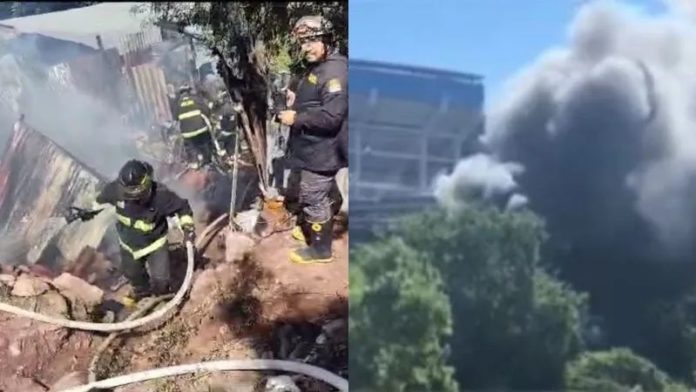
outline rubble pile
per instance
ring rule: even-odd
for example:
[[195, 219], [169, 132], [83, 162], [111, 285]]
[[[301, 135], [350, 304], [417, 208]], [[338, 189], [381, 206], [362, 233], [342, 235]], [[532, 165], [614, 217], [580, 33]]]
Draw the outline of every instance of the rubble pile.
[[[320, 269], [312, 273], [296, 269], [298, 276], [285, 277], [277, 269], [278, 261], [265, 253], [266, 246], [257, 246], [230, 263], [224, 259], [225, 250], [213, 246], [201, 257], [210, 260], [196, 274], [188, 299], [178, 314], [161, 327], [144, 334], [136, 334], [112, 345], [102, 356], [103, 360], [99, 365], [101, 378], [173, 365], [227, 359], [280, 359], [298, 361], [318, 366], [345, 377], [348, 369], [347, 352], [347, 293], [340, 287], [340, 293], [320, 281], [326, 269]], [[206, 390], [245, 392], [273, 391], [278, 392], [304, 391], [325, 392], [334, 390], [322, 382], [300, 375], [282, 375], [271, 372], [226, 372], [177, 377], [134, 385], [124, 388], [125, 392], [134, 392], [171, 389], [183, 392]], [[269, 241], [285, 242], [283, 235], [275, 234]], [[278, 245], [269, 244], [271, 249], [278, 250]], [[302, 281], [302, 271], [309, 282]]]
[[[13, 391], [57, 391], [69, 385], [78, 385], [87, 380], [78, 376], [89, 359], [89, 350], [100, 337], [81, 331], [72, 331], [48, 324], [39, 323], [0, 312], [0, 390]], [[0, 301], [54, 317], [86, 321], [95, 321], [101, 317], [100, 306], [104, 297], [104, 291], [70, 274], [64, 273], [56, 277], [51, 277], [49, 272], [40, 268], [2, 266], [0, 277]]]
[[[22, 80], [21, 64], [0, 62], [0, 76], [13, 82], [10, 91], [0, 92], [0, 110], [11, 105], [15, 115], [26, 113], [29, 122], [53, 136], [58, 143], [27, 124], [22, 114], [0, 158], [0, 302], [52, 317], [91, 322], [110, 323], [123, 320], [129, 310], [112, 310], [129, 289], [120, 270], [120, 247], [114, 231], [115, 213], [109, 208], [88, 221], [69, 223], [65, 215], [67, 207], [90, 209], [96, 195], [123, 158], [144, 157], [155, 166], [155, 180], [190, 200], [200, 239], [202, 226], [225, 217], [233, 200], [230, 159], [208, 171], [187, 169], [178, 139], [169, 134], [169, 117], [164, 85], [172, 75], [154, 61], [126, 56], [127, 78], [138, 92], [133, 110], [121, 108], [123, 125], [106, 108], [119, 97], [99, 88], [113, 84], [98, 82], [119, 76], [120, 70], [102, 69], [102, 56], [114, 50], [36, 70], [41, 74], [48, 73], [51, 88], [79, 103], [77, 112], [51, 106], [56, 113], [45, 114], [43, 100], [52, 97], [28, 88], [30, 80]], [[267, 358], [302, 361], [347, 377], [347, 237], [335, 244], [337, 262], [317, 269], [299, 267], [285, 261], [292, 246], [288, 231], [294, 224], [280, 202], [261, 198], [259, 175], [266, 161], [266, 133], [252, 134], [246, 126], [241, 140], [235, 200], [235, 235], [223, 230], [214, 246], [200, 246], [191, 292], [177, 313], [152, 325], [117, 335], [113, 343], [102, 334], [64, 328], [0, 312], [0, 391], [56, 391], [86, 383], [88, 377], [106, 378], [166, 366], [220, 359]], [[229, 372], [186, 376], [127, 386], [122, 391], [239, 391], [259, 392], [331, 391], [330, 387], [309, 377], [256, 372]], [[186, 258], [180, 231], [170, 230], [169, 239], [174, 287], [182, 281]], [[157, 117], [138, 120], [141, 115], [156, 112]], [[130, 131], [137, 141], [123, 136]], [[137, 49], [144, 55], [150, 49]]]

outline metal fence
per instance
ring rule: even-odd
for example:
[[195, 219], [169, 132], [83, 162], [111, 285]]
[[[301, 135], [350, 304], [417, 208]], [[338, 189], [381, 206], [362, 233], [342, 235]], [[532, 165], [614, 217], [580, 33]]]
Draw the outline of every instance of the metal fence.
[[130, 34], [123, 37], [119, 49], [122, 54], [123, 64], [123, 72], [130, 87], [131, 97], [135, 102], [128, 102], [134, 106], [133, 114], [148, 122], [156, 119], [160, 121], [171, 121], [171, 112], [167, 95], [167, 83], [164, 70], [154, 61], [152, 51], [153, 45], [162, 42], [162, 34], [158, 28], [149, 28], [135, 34]]
[[137, 98], [140, 108], [140, 112], [145, 118], [154, 119], [161, 121], [172, 121], [171, 114], [167, 93], [166, 80], [164, 72], [161, 67], [151, 64], [141, 64], [143, 65], [134, 66], [127, 70], [127, 77]]

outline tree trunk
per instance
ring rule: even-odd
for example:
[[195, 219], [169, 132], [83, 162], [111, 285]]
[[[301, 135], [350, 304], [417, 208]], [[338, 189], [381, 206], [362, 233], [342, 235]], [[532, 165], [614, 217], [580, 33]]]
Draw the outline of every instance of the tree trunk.
[[241, 79], [234, 76], [231, 69], [225, 64], [220, 68], [224, 70], [224, 80], [227, 88], [234, 100], [241, 104], [243, 109], [241, 116], [243, 129], [253, 155], [263, 194], [267, 193], [268, 174], [266, 160], [267, 143], [266, 138], [266, 119], [267, 115], [266, 88], [266, 83], [263, 73], [263, 68], [259, 67], [255, 59], [252, 49], [254, 42], [250, 39], [238, 38], [235, 46], [239, 57], [239, 65], [241, 69]]

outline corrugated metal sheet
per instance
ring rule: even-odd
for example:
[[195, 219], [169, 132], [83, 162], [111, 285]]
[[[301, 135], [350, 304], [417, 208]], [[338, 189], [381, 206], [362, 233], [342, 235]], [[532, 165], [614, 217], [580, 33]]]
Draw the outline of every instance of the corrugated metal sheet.
[[162, 68], [152, 64], [144, 64], [130, 68], [128, 76], [143, 113], [145, 114], [146, 118], [156, 118], [162, 121], [172, 121], [167, 92], [166, 79]]
[[152, 50], [153, 44], [162, 42], [162, 37], [160, 29], [155, 27], [147, 27], [140, 32], [124, 36], [119, 47], [123, 57], [124, 70], [133, 94], [133, 98], [137, 100], [137, 112], [145, 119], [158, 119], [162, 121], [171, 121], [171, 114], [167, 97], [166, 78], [163, 69], [157, 65]]
[[162, 37], [160, 29], [155, 27], [148, 27], [137, 33], [123, 36], [118, 47], [119, 51], [124, 56], [124, 65], [128, 68], [146, 63], [152, 60], [152, 55], [151, 50], [152, 44], [157, 43], [162, 41]]
[[91, 221], [83, 223], [74, 223], [58, 233], [56, 237], [46, 236], [46, 232], [55, 229], [56, 222], [68, 206], [90, 207], [98, 186], [103, 179], [96, 173], [78, 161], [62, 148], [42, 134], [24, 125], [17, 125], [0, 163], [0, 231], [22, 238], [41, 253], [50, 247], [51, 260], [43, 259], [42, 262], [49, 264], [66, 260], [74, 260], [85, 246], [98, 247], [113, 218], [112, 212], [104, 212]]

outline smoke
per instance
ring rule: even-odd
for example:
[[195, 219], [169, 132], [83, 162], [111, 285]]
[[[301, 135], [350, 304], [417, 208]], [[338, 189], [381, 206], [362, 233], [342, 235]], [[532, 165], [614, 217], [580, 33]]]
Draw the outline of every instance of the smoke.
[[451, 175], [439, 175], [435, 181], [435, 197], [441, 204], [452, 207], [475, 198], [482, 198], [488, 200], [499, 195], [506, 195], [517, 187], [514, 176], [522, 171], [522, 167], [518, 164], [510, 163], [501, 163], [491, 156], [483, 154], [476, 154], [459, 162]]
[[664, 0], [664, 2], [670, 10], [675, 16], [685, 17], [692, 20], [696, 20], [696, 3], [692, 0]]
[[120, 113], [105, 102], [76, 90], [62, 91], [59, 95], [46, 89], [33, 86], [31, 98], [23, 109], [28, 124], [45, 134], [87, 165], [108, 178], [114, 177], [120, 168], [128, 159], [141, 157], [136, 148], [136, 137], [138, 130], [127, 126], [123, 121]]
[[[488, 114], [488, 126], [481, 139], [497, 161], [514, 162], [525, 168], [523, 173], [510, 172], [506, 175], [489, 167], [479, 174], [493, 183], [505, 177], [508, 184], [518, 181], [532, 208], [547, 218], [552, 228], [560, 229], [578, 242], [610, 242], [619, 236], [638, 242], [647, 237], [656, 239], [668, 248], [686, 247], [696, 233], [694, 224], [696, 185], [696, 30], [673, 12], [684, 13], [693, 2], [675, 2], [680, 8], [667, 15], [649, 17], [616, 2], [595, 2], [582, 6], [569, 30], [569, 40], [566, 47], [550, 49], [510, 81], [508, 93]], [[482, 179], [471, 180], [474, 174], [461, 172], [481, 169], [467, 163], [476, 157], [461, 162], [450, 177], [440, 181], [437, 194], [440, 200], [456, 200], [459, 190]]]
[[[42, 63], [38, 39], [15, 41], [11, 52], [5, 51], [0, 58], [0, 79], [12, 82], [2, 96], [2, 106], [5, 113], [0, 113], [0, 143], [5, 143], [13, 127], [6, 125], [11, 115], [12, 122], [18, 118], [20, 113], [24, 114], [26, 123], [52, 139], [83, 163], [107, 178], [115, 175], [120, 167], [126, 160], [139, 157], [135, 142], [138, 131], [125, 123], [123, 114], [114, 102], [108, 100], [110, 94], [105, 91], [102, 95], [90, 94], [74, 85], [74, 80], [84, 76], [75, 70], [67, 70], [58, 65]], [[74, 59], [75, 47], [63, 41], [63, 45], [52, 45], [51, 58]], [[119, 90], [119, 86], [115, 84], [113, 93], [122, 102], [128, 103], [128, 99]], [[91, 69], [103, 83], [110, 75], [100, 70]]]

